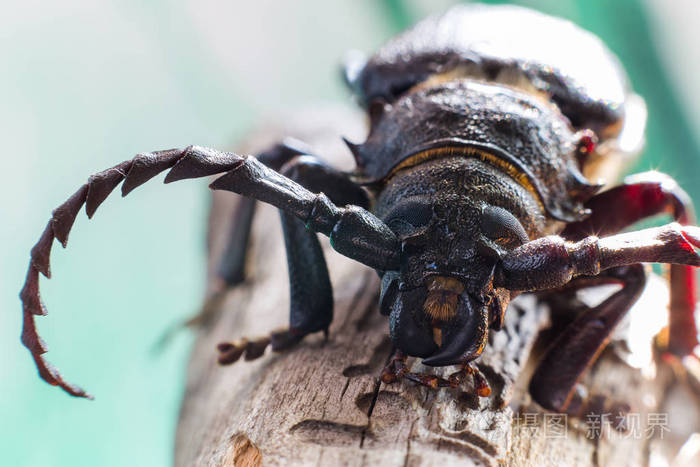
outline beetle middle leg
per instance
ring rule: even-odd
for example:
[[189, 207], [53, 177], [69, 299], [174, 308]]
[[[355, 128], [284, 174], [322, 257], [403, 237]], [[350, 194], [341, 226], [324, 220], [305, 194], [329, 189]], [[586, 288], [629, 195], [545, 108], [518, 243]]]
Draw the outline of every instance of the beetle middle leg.
[[[266, 347], [270, 345], [275, 351], [281, 351], [294, 345], [306, 335], [315, 332], [322, 331], [326, 334], [333, 317], [333, 299], [332, 288], [323, 252], [316, 233], [306, 228], [305, 222], [291, 214], [280, 211], [286, 249], [290, 287], [290, 323], [288, 329], [278, 331], [257, 339], [223, 343], [218, 346], [220, 352], [219, 363], [224, 364], [235, 363], [242, 355], [248, 361], [262, 356]], [[282, 174], [312, 191], [325, 193], [334, 204], [341, 206], [351, 204], [365, 207], [369, 204], [367, 196], [362, 188], [349, 180], [345, 174], [327, 165], [314, 155], [297, 155], [286, 162], [279, 170]]]
[[624, 287], [595, 307], [584, 311], [558, 335], [547, 351], [530, 380], [529, 391], [532, 396], [539, 404], [547, 409], [563, 413], [579, 414], [586, 403], [575, 391], [577, 383], [583, 374], [592, 364], [606, 345], [612, 332], [641, 294], [646, 282], [646, 276], [642, 264], [611, 268], [597, 276], [577, 278], [566, 286], [567, 290], [607, 284], [618, 283]]

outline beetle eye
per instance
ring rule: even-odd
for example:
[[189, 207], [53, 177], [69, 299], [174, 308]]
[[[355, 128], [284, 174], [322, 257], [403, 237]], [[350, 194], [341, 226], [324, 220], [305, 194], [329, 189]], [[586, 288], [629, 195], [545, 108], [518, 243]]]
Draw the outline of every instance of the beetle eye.
[[515, 241], [518, 245], [523, 244], [529, 241], [529, 237], [521, 224], [515, 216], [505, 209], [499, 207], [489, 206], [483, 210], [480, 223], [482, 233], [487, 237], [499, 243], [506, 244], [510, 244]]
[[424, 202], [409, 201], [401, 204], [394, 209], [387, 217], [386, 223], [394, 233], [400, 236], [406, 236], [415, 233], [416, 230], [428, 225], [433, 216], [433, 212], [432, 205]]

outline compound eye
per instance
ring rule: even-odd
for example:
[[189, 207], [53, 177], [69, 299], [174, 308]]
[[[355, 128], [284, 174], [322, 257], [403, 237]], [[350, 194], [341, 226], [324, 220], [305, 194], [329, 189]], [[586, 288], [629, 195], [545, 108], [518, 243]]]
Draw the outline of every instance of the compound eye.
[[486, 237], [503, 246], [518, 246], [528, 242], [529, 238], [525, 230], [517, 218], [507, 210], [499, 207], [487, 206], [482, 212], [480, 224], [481, 231]]
[[409, 200], [400, 204], [389, 213], [386, 223], [390, 229], [400, 237], [403, 237], [415, 234], [429, 224], [433, 216], [433, 209], [431, 204], [424, 201]]

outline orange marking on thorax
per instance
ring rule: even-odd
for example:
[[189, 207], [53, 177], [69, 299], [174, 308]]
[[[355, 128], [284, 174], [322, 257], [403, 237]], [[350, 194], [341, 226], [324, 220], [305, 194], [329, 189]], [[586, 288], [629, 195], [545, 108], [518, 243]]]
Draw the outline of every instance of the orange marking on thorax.
[[417, 153], [402, 161], [393, 168], [388, 175], [387, 180], [398, 172], [424, 163], [431, 160], [447, 157], [457, 157], [474, 158], [496, 167], [513, 179], [520, 185], [533, 195], [540, 205], [544, 205], [537, 190], [527, 175], [509, 162], [493, 154], [478, 148], [468, 147], [454, 147], [448, 146], [429, 149]]

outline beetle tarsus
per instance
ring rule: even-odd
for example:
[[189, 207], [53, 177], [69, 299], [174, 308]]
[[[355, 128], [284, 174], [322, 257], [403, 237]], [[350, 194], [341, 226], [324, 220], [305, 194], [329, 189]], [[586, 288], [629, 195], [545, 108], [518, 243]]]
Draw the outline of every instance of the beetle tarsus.
[[301, 341], [306, 334], [300, 333], [286, 328], [274, 331], [268, 335], [252, 339], [244, 338], [230, 342], [222, 342], [217, 345], [217, 349], [219, 353], [218, 362], [222, 365], [229, 365], [235, 363], [242, 357], [247, 361], [255, 360], [263, 356], [268, 346], [275, 352], [282, 352], [292, 347]]
[[245, 361], [251, 361], [261, 357], [271, 342], [271, 336], [263, 336], [263, 337], [252, 339], [243, 338], [239, 340], [231, 342], [225, 342], [217, 344], [217, 349], [219, 352], [218, 363], [221, 365], [229, 365], [234, 363], [243, 357]]
[[436, 375], [431, 374], [419, 373], [407, 372], [404, 376], [404, 378], [422, 385], [433, 389], [451, 387], [450, 381]]
[[392, 384], [397, 382], [401, 379], [405, 379], [433, 389], [442, 388], [455, 388], [460, 386], [465, 380], [467, 375], [472, 375], [474, 382], [475, 392], [481, 397], [489, 397], [491, 390], [486, 380], [479, 370], [468, 363], [461, 366], [460, 370], [451, 374], [447, 379], [433, 374], [409, 372], [406, 362], [408, 357], [404, 352], [397, 350], [381, 373], [380, 379], [385, 384]]
[[462, 385], [468, 375], [472, 376], [474, 387], [476, 394], [481, 397], [486, 397], [490, 396], [492, 392], [487, 380], [477, 367], [470, 363], [466, 363], [460, 366], [460, 370], [451, 374], [448, 378], [451, 387], [455, 388]]
[[219, 353], [218, 362], [221, 365], [227, 365], [232, 364], [238, 361], [245, 351], [248, 343], [247, 339], [241, 339], [241, 340], [230, 342], [222, 342], [217, 345], [217, 349]]
[[292, 347], [301, 341], [306, 334], [297, 332], [292, 329], [283, 329], [276, 331], [271, 332], [271, 345], [274, 352], [281, 352]]

